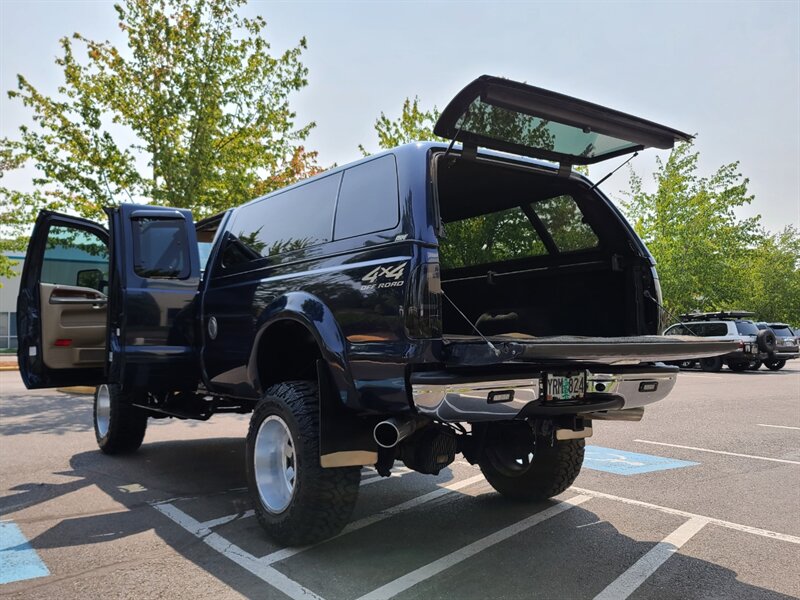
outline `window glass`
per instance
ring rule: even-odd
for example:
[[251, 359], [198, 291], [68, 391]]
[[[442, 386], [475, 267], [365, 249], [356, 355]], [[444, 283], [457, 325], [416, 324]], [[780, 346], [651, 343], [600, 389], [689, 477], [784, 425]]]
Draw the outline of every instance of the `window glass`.
[[688, 326], [694, 331], [696, 335], [705, 337], [718, 336], [725, 336], [728, 332], [728, 328], [726, 323], [698, 323]]
[[574, 199], [566, 194], [531, 204], [533, 209], [553, 239], [559, 251], [564, 252], [595, 248], [598, 244], [598, 238], [584, 218], [583, 214]]
[[749, 321], [737, 321], [736, 326], [738, 333], [742, 335], [758, 335], [759, 331], [757, 327], [753, 322]]
[[10, 336], [14, 337], [17, 336], [17, 330], [16, 313], [12, 311], [9, 315]]
[[439, 254], [442, 268], [455, 268], [547, 254], [546, 248], [525, 214], [519, 206], [505, 210], [467, 218], [462, 220], [444, 223], [444, 236], [440, 241]]
[[253, 202], [237, 210], [229, 230], [230, 235], [223, 256], [223, 265], [228, 267], [245, 262], [323, 243], [331, 240], [333, 216], [341, 174], [335, 174]]
[[483, 102], [481, 98], [476, 98], [456, 123], [457, 129], [494, 139], [539, 149], [576, 156], [590, 158], [634, 148], [636, 143], [591, 131], [585, 128], [547, 120], [496, 105]]
[[682, 325], [676, 325], [671, 327], [665, 331], [665, 335], [692, 335], [686, 327]]
[[344, 172], [337, 204], [334, 239], [340, 239], [388, 229], [395, 227], [399, 220], [398, 184], [394, 155], [388, 155], [351, 168]]
[[771, 328], [777, 336], [782, 337], [788, 337], [793, 336], [793, 333], [788, 326], [772, 326]]
[[65, 285], [85, 285], [90, 281], [97, 290], [108, 280], [108, 251], [106, 243], [94, 233], [73, 227], [54, 225], [49, 229], [47, 241], [42, 261], [41, 282], [45, 283]]
[[8, 337], [9, 333], [9, 313], [3, 311], [0, 315], [0, 338]]
[[187, 278], [191, 269], [185, 220], [180, 219], [136, 218], [131, 221], [133, 233], [134, 265], [134, 272], [142, 278]]

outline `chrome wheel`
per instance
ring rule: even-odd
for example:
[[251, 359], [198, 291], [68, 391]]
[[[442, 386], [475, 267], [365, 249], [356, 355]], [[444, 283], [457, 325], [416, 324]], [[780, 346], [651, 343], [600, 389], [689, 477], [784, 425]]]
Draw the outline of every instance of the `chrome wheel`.
[[97, 388], [96, 397], [95, 418], [97, 433], [100, 438], [104, 438], [108, 435], [111, 411], [111, 399], [109, 389], [107, 385], [103, 384]]
[[266, 509], [272, 513], [281, 513], [288, 507], [294, 494], [296, 471], [296, 465], [293, 439], [287, 425], [282, 418], [276, 415], [270, 415], [261, 424], [258, 430], [254, 446], [254, 467], [255, 481], [261, 501]]

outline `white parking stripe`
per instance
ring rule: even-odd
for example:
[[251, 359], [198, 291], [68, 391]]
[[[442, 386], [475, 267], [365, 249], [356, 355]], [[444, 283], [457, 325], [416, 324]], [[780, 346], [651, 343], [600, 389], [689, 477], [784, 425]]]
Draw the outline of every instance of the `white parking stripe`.
[[573, 486], [570, 489], [578, 493], [585, 494], [590, 496], [612, 500], [627, 504], [638, 506], [655, 510], [668, 514], [680, 516], [688, 518], [698, 518], [715, 525], [747, 533], [791, 543], [800, 544], [800, 537], [795, 536], [749, 526], [689, 512], [641, 501], [617, 496], [584, 488]]
[[779, 425], [763, 424], [757, 424], [757, 426], [773, 428], [785, 429], [794, 430], [800, 430], [800, 427], [788, 426]]
[[649, 577], [689, 540], [709, 522], [696, 516], [684, 523], [655, 546], [596, 596], [594, 600], [623, 600], [629, 597]]
[[635, 442], [670, 447], [685, 449], [716, 454], [767, 461], [780, 463], [800, 465], [800, 461], [772, 458], [717, 450], [701, 448], [689, 446], [638, 439], [634, 439]]
[[214, 519], [201, 523], [202, 527], [210, 530], [211, 529], [231, 522], [237, 520], [245, 519], [254, 516], [254, 510], [248, 510], [243, 513], [237, 513]]
[[171, 504], [153, 504], [156, 509], [186, 530], [200, 539], [206, 544], [232, 561], [295, 600], [325, 600], [319, 596], [277, 570], [265, 564], [249, 553], [217, 534], [212, 532], [205, 526]]
[[497, 544], [527, 529], [591, 499], [589, 495], [578, 495], [548, 508], [472, 543], [427, 565], [419, 568], [384, 585], [363, 596], [358, 600], [375, 600], [388, 599], [492, 546]]
[[[482, 475], [478, 475], [440, 488], [425, 494], [348, 524], [341, 533], [331, 539], [335, 539], [383, 520], [397, 514], [474, 484], [486, 481]], [[259, 560], [268, 565], [288, 558], [315, 546], [285, 548], [264, 556]]]

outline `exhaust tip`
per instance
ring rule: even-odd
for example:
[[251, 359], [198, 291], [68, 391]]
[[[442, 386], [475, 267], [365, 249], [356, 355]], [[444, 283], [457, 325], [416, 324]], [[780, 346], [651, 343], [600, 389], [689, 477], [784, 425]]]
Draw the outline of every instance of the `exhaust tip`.
[[374, 429], [373, 434], [375, 442], [380, 446], [384, 448], [394, 448], [400, 440], [400, 434], [399, 430], [393, 422], [387, 420], [377, 424]]

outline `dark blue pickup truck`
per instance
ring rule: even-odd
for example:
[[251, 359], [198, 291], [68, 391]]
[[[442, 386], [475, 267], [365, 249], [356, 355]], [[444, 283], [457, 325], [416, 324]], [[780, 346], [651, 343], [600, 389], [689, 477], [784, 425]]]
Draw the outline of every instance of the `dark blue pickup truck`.
[[676, 381], [677, 369], [660, 361], [718, 355], [732, 349], [727, 342], [658, 336], [660, 289], [652, 257], [618, 210], [592, 183], [571, 168], [650, 148], [670, 148], [687, 134], [604, 107], [512, 81], [484, 76], [466, 86], [443, 111], [434, 133], [453, 142], [409, 144], [324, 173], [195, 224], [188, 210], [145, 205], [122, 205], [108, 209], [109, 227], [53, 212], [41, 212], [28, 248], [18, 301], [19, 364], [28, 388], [96, 385], [94, 420], [98, 446], [109, 455], [132, 451], [141, 445], [149, 418], [206, 419], [221, 412], [252, 413], [246, 451], [249, 483], [258, 519], [274, 538], [286, 544], [305, 544], [334, 535], [347, 523], [357, 498], [361, 465], [374, 465], [385, 476], [396, 459], [417, 472], [436, 474], [462, 453], [502, 495], [531, 501], [559, 494], [571, 484], [582, 466], [584, 442], [596, 420], [640, 420], [644, 406], [666, 397]]

